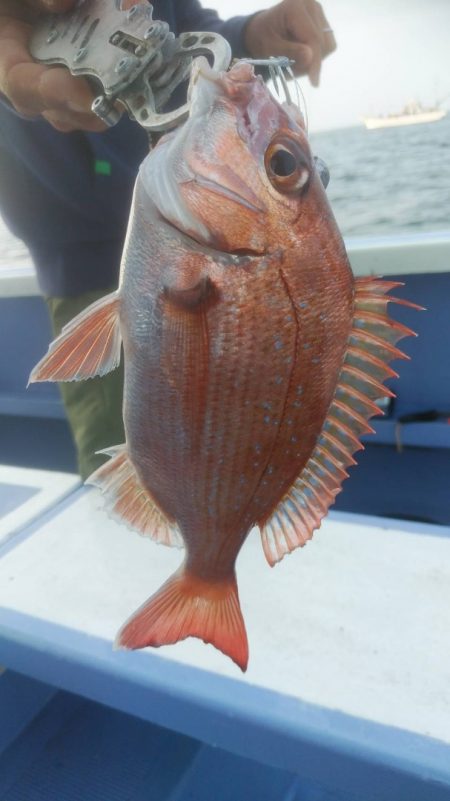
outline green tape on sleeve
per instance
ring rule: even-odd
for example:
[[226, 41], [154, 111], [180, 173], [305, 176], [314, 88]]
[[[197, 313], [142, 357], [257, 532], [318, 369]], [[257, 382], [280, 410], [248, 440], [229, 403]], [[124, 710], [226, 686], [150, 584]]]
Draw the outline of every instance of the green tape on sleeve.
[[111, 175], [111, 166], [110, 162], [103, 160], [95, 160], [94, 168], [95, 174], [109, 176]]

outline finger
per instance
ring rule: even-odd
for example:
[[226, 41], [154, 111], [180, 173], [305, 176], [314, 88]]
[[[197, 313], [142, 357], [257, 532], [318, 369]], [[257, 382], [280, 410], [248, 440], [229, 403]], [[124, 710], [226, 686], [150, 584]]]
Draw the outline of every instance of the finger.
[[108, 128], [99, 118], [91, 114], [87, 115], [61, 111], [43, 111], [41, 116], [57, 130], [64, 133], [74, 132], [80, 130], [98, 133], [102, 132]]
[[335, 50], [336, 50], [337, 45], [335, 37], [330, 25], [319, 2], [315, 2], [314, 14], [316, 21], [322, 32], [322, 56], [324, 58]]
[[[48, 110], [60, 110], [64, 112], [69, 112], [77, 125], [77, 129], [99, 132], [109, 128], [91, 109], [95, 95], [87, 81], [81, 77], [74, 77], [65, 68], [55, 67], [45, 71], [41, 76], [38, 89], [42, 100]], [[123, 107], [118, 108], [116, 103], [116, 110], [122, 115]], [[76, 117], [72, 116], [74, 111]]]
[[80, 77], [73, 77], [67, 69], [60, 67], [52, 67], [44, 70], [39, 77], [36, 88], [44, 108], [49, 109], [67, 109], [80, 113], [89, 114], [91, 111], [91, 106], [94, 98], [94, 94], [86, 80]]
[[[14, 105], [26, 106], [30, 103], [30, 112], [39, 111], [38, 105], [32, 97], [28, 87], [28, 81], [31, 76], [24, 73], [24, 67], [29, 66], [35, 66], [28, 52], [26, 45], [30, 30], [30, 26], [25, 23], [14, 20], [4, 20], [0, 33], [0, 89]], [[39, 67], [40, 71], [45, 68]]]
[[[25, 64], [15, 66], [13, 79], [14, 85], [14, 104], [19, 113], [28, 116], [35, 116], [40, 114], [54, 125], [59, 130], [83, 130], [97, 132], [104, 131], [108, 127], [91, 111], [92, 93], [86, 82], [79, 78], [75, 79], [63, 68], [50, 69], [38, 64]], [[55, 124], [58, 119], [64, 127]], [[64, 95], [64, 86], [68, 91]]]
[[317, 21], [310, 12], [311, 2], [307, 5], [300, 7], [296, 4], [292, 4], [286, 21], [289, 37], [299, 45], [306, 45], [311, 49], [312, 55], [309, 66], [308, 72], [311, 82], [314, 86], [318, 86], [322, 58], [323, 34]]
[[89, 114], [93, 95], [86, 81], [82, 79], [75, 79], [66, 69], [58, 67], [52, 68], [32, 62], [18, 62], [9, 69], [5, 83], [5, 93], [19, 112], [29, 114], [38, 114], [44, 111], [57, 110]]
[[276, 56], [287, 56], [293, 63], [291, 68], [296, 76], [308, 75], [314, 56], [313, 50], [309, 45], [303, 44], [279, 38], [281, 39], [272, 39], [271, 55]]
[[[64, 67], [49, 67], [34, 62], [28, 52], [26, 44], [29, 36], [30, 26], [19, 21], [9, 20], [0, 31], [0, 89], [8, 98], [19, 112], [27, 116], [33, 116], [44, 111], [62, 110], [89, 115], [94, 95], [85, 79], [73, 77]], [[98, 130], [97, 118], [92, 114], [93, 124], [89, 126], [89, 130]]]
[[47, 111], [42, 112], [42, 117], [57, 130], [62, 133], [69, 133], [75, 131], [76, 129], [73, 124], [73, 121], [68, 120], [67, 116], [66, 116], [61, 112]]

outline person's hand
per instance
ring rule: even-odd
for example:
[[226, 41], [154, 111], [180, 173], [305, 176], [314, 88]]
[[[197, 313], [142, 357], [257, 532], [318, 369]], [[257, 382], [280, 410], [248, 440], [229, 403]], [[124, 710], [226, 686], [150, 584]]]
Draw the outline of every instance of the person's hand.
[[270, 56], [285, 55], [294, 61], [293, 70], [296, 75], [308, 75], [312, 85], [318, 86], [322, 60], [336, 49], [336, 42], [331, 28], [326, 18], [321, 5], [315, 0], [283, 0], [280, 3], [251, 17], [245, 29], [245, 45], [252, 58], [266, 58]]
[[41, 114], [57, 130], [67, 132], [75, 130], [102, 131], [107, 127], [91, 110], [91, 104], [94, 96], [86, 80], [80, 77], [74, 78], [66, 68], [55, 66], [48, 67], [34, 62], [28, 50], [28, 42], [32, 27], [40, 12], [61, 12], [67, 10], [74, 5], [74, 0], [5, 0], [0, 0], [0, 91], [20, 114], [33, 118]]

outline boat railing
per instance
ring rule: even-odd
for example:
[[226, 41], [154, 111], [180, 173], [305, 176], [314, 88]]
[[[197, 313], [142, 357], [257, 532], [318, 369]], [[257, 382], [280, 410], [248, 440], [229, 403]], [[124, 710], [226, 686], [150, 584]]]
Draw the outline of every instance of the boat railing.
[[[408, 337], [400, 342], [401, 349], [410, 357], [409, 361], [392, 363], [401, 377], [387, 382], [396, 396], [387, 406], [385, 415], [372, 421], [375, 433], [365, 438], [366, 452], [358, 455], [359, 466], [336, 503], [340, 509], [344, 503], [358, 511], [367, 510], [360, 500], [364, 495], [369, 513], [403, 515], [416, 504], [415, 516], [438, 522], [450, 522], [448, 498], [448, 452], [450, 448], [450, 373], [448, 355], [450, 349], [449, 301], [450, 295], [450, 231], [446, 231], [347, 238], [346, 244], [355, 276], [381, 275], [406, 284], [391, 293], [426, 307], [425, 313], [392, 303], [390, 315], [418, 333], [418, 337]], [[60, 450], [60, 469], [74, 466], [74, 454], [57, 385], [47, 383], [35, 384], [26, 389], [29, 372], [45, 351], [52, 337], [46, 306], [40, 295], [32, 264], [0, 270], [0, 323], [3, 347], [0, 351], [0, 440], [4, 454], [10, 441], [10, 453], [2, 458], [13, 464], [24, 464], [28, 456], [38, 468], [37, 459], [48, 455], [48, 463], [56, 470], [56, 450]], [[390, 474], [393, 480], [387, 480], [380, 497], [378, 482]], [[21, 462], [13, 462], [16, 452], [26, 454]], [[64, 435], [69, 444], [63, 448]], [[369, 469], [370, 459], [374, 470]]]
[[[379, 236], [370, 235], [345, 238], [346, 246], [355, 275], [384, 274], [382, 275], [450, 272], [450, 229], [445, 231], [394, 234]], [[32, 297], [40, 294], [32, 261], [24, 259], [17, 265], [5, 266], [0, 269], [0, 298], [23, 297]]]

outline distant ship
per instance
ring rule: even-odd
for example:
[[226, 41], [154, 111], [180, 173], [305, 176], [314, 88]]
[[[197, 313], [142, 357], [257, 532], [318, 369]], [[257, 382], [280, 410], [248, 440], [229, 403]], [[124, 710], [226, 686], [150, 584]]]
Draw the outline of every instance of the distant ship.
[[419, 102], [409, 102], [400, 113], [374, 117], [364, 117], [363, 121], [367, 129], [375, 129], [389, 127], [393, 127], [416, 124], [434, 122], [441, 120], [447, 114], [446, 110], [437, 107], [431, 108], [424, 108]]

